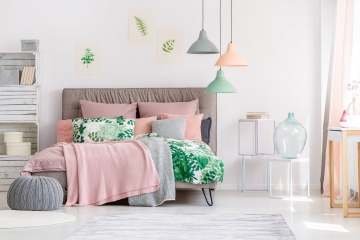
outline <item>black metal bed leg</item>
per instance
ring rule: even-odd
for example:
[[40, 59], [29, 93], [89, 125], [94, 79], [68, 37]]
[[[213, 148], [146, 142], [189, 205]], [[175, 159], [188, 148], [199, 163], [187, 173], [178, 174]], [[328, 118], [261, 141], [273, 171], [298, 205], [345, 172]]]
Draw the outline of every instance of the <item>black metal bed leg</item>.
[[204, 188], [202, 188], [202, 191], [206, 201], [209, 206], [213, 206], [213, 200], [211, 191], [214, 191], [214, 189], [209, 188], [209, 192], [211, 203], [209, 203], [207, 196], [206, 196]]

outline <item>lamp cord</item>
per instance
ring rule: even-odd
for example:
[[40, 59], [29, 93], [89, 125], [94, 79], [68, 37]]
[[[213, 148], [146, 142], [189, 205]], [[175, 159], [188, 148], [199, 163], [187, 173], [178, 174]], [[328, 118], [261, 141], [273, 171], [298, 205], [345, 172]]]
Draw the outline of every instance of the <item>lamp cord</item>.
[[[222, 21], [221, 12], [222, 12], [221, 7], [222, 3], [221, 5], [221, 0], [220, 1], [220, 48], [219, 46], [220, 52], [219, 50], [220, 54], [220, 58], [221, 56], [221, 31], [222, 33], [221, 28], [221, 19]], [[221, 67], [220, 65], [220, 69], [221, 71]]]
[[202, 0], [202, 30], [204, 30], [204, 0]]
[[233, 6], [233, 1], [231, 0], [231, 42], [232, 44], [232, 40], [233, 28], [233, 8], [232, 4]]

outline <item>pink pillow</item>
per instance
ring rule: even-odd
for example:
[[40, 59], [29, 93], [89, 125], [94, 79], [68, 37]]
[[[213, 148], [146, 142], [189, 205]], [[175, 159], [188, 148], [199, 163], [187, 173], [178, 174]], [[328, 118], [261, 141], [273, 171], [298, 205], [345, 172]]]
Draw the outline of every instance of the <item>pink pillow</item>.
[[141, 118], [153, 116], [158, 116], [159, 120], [160, 118], [160, 114], [165, 112], [166, 113], [181, 115], [195, 115], [197, 109], [198, 103], [198, 99], [188, 102], [172, 102], [168, 103], [146, 102], [138, 102], [138, 106], [140, 115]]
[[59, 120], [57, 123], [57, 143], [62, 142], [70, 143], [72, 142], [73, 130], [72, 120], [70, 119], [66, 120]]
[[98, 103], [84, 100], [80, 100], [81, 109], [82, 111], [83, 117], [89, 118], [110, 117], [124, 116], [124, 118], [136, 118], [136, 112], [137, 104], [136, 102], [129, 104], [112, 104]]
[[181, 118], [185, 117], [186, 118], [185, 135], [185, 139], [190, 140], [195, 140], [202, 141], [201, 132], [201, 123], [203, 116], [203, 114], [193, 115], [177, 115], [164, 113], [160, 115], [162, 120], [163, 119], [176, 118]]
[[151, 116], [153, 117], [144, 118], [140, 118], [135, 120], [134, 132], [134, 136], [136, 136], [140, 134], [147, 134], [152, 132], [152, 126], [150, 122], [150, 121], [154, 121], [157, 120], [157, 116]]

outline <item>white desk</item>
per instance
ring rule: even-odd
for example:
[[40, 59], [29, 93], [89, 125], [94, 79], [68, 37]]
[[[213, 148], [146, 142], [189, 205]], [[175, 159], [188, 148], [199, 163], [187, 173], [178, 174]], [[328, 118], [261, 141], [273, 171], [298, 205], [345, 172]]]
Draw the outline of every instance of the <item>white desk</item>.
[[[350, 207], [360, 207], [360, 198], [357, 203], [348, 203], [348, 155], [348, 145], [347, 147], [348, 142], [358, 142], [358, 173], [360, 173], [360, 128], [329, 128], [328, 134], [329, 148], [329, 155], [330, 177], [330, 207], [343, 207], [343, 217], [351, 217], [360, 216], [360, 212], [349, 212], [348, 209]], [[341, 149], [342, 155], [342, 185], [343, 203], [334, 203], [334, 176], [333, 143], [338, 142], [342, 143]], [[360, 187], [360, 177], [358, 177], [358, 182]]]

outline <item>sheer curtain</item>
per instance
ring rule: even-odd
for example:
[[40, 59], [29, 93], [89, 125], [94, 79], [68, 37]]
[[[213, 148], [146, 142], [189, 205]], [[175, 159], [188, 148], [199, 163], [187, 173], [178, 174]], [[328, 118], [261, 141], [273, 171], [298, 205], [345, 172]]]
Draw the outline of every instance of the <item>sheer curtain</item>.
[[[336, 8], [335, 25], [332, 48], [331, 61], [330, 59], [329, 73], [323, 129], [322, 173], [321, 174], [322, 192], [323, 196], [330, 196], [329, 182], [330, 183], [329, 175], [328, 154], [327, 127], [337, 127], [338, 123], [343, 111], [351, 101], [351, 92], [347, 90], [348, 83], [354, 81], [360, 81], [360, 0], [338, 0]], [[334, 165], [335, 169], [334, 178], [335, 196], [340, 195], [341, 178], [340, 175], [340, 144], [335, 142], [334, 151]], [[358, 192], [357, 180], [357, 172], [350, 172], [349, 187]], [[350, 146], [349, 157], [357, 157], [352, 154], [357, 151]], [[349, 169], [357, 169], [357, 163], [352, 161], [353, 166], [349, 166]]]

